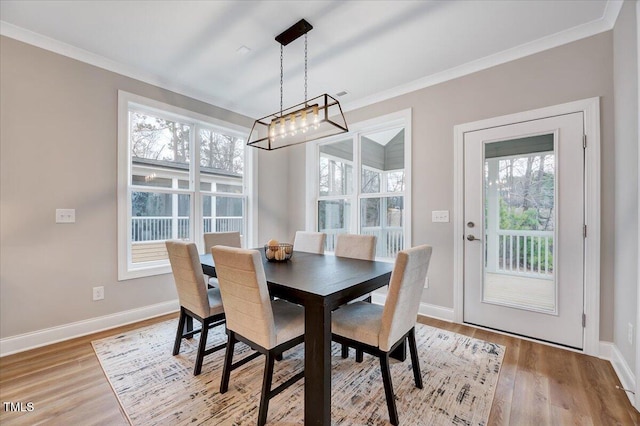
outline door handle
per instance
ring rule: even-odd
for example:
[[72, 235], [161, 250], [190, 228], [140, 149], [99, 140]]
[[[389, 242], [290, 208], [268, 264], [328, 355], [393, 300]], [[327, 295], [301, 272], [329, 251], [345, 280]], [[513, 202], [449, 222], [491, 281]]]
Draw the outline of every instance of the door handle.
[[466, 238], [469, 241], [481, 241], [481, 239], [475, 237], [474, 235], [468, 234]]

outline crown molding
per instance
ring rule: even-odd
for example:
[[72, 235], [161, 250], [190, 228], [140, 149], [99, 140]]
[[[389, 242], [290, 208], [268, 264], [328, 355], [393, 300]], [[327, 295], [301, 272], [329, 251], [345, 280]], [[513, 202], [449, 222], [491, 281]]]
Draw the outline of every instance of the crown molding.
[[243, 111], [229, 102], [189, 87], [171, 82], [159, 76], [119, 62], [43, 35], [0, 20], [0, 35], [20, 41], [97, 67], [183, 95], [251, 118], [253, 114]]
[[613, 29], [623, 5], [624, 0], [608, 0], [603, 15], [602, 19], [608, 27], [608, 29]]
[[[546, 37], [431, 75], [395, 87], [355, 101], [342, 104], [343, 111], [350, 111], [470, 74], [556, 47], [612, 29], [625, 0], [608, 0], [602, 17], [598, 19]], [[187, 86], [170, 82], [159, 76], [118, 62], [14, 25], [0, 20], [0, 35], [8, 37], [116, 73], [237, 113], [252, 118], [256, 112], [243, 109], [230, 102]]]
[[613, 29], [624, 0], [608, 0], [605, 10], [601, 18], [506, 50], [464, 64], [447, 70], [418, 79], [352, 102], [342, 104], [343, 111], [350, 111], [383, 101], [464, 76], [515, 60], [566, 44]]

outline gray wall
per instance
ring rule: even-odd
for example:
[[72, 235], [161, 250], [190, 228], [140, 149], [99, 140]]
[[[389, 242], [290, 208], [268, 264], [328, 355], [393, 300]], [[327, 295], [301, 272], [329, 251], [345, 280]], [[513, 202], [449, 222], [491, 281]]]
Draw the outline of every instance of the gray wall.
[[[117, 90], [123, 90], [234, 123], [251, 127], [252, 119], [5, 37], [0, 37], [0, 171], [0, 337], [4, 338], [177, 299], [172, 275], [164, 275], [117, 282], [116, 212]], [[270, 171], [259, 177], [259, 192], [266, 195], [259, 200], [264, 213], [259, 222], [263, 234], [257, 235], [262, 241], [273, 232], [286, 235], [286, 222], [270, 222], [279, 208], [286, 202], [287, 155], [260, 155], [259, 162]], [[76, 223], [68, 225], [54, 224], [55, 208], [76, 208]], [[92, 286], [105, 286], [105, 301], [92, 302]]]
[[[458, 124], [524, 111], [597, 96], [601, 96], [602, 165], [602, 248], [601, 283], [601, 339], [611, 341], [613, 337], [614, 286], [613, 281], [614, 188], [612, 31], [601, 34], [391, 99], [346, 113], [348, 123], [353, 123], [412, 107], [412, 189], [412, 241], [414, 245], [426, 243], [435, 246], [429, 272], [430, 284], [421, 297], [424, 302], [449, 308], [453, 308], [453, 223], [431, 223], [431, 210], [453, 210], [453, 127]], [[290, 150], [290, 206], [304, 206], [304, 149]], [[304, 211], [290, 221], [290, 232], [304, 227]]]
[[635, 354], [637, 346], [634, 327], [633, 343], [629, 343], [627, 336], [629, 323], [636, 327], [637, 309], [638, 259], [638, 70], [637, 22], [635, 2], [626, 1], [623, 5], [613, 32], [615, 115], [615, 173], [614, 177], [615, 205], [615, 230], [614, 265], [615, 298], [614, 303], [614, 342], [629, 366], [636, 373]]

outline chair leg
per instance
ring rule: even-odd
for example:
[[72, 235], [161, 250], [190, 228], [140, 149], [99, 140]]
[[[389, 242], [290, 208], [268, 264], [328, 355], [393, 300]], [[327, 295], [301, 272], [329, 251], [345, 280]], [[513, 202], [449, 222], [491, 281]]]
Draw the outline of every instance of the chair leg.
[[363, 362], [363, 354], [364, 352], [360, 349], [356, 349], [356, 362], [361, 363]]
[[194, 375], [200, 375], [201, 371], [204, 355], [206, 348], [208, 334], [209, 328], [209, 323], [207, 320], [203, 320], [199, 344], [197, 353], [196, 362], [194, 370]]
[[348, 358], [349, 348], [347, 345], [343, 344], [341, 346], [341, 357], [344, 359]]
[[223, 367], [221, 383], [220, 388], [220, 393], [224, 393], [227, 392], [232, 367], [232, 363], [234, 348], [236, 342], [235, 333], [232, 331], [228, 331], [228, 339], [225, 354], [225, 358]]
[[[186, 332], [187, 334], [184, 335], [185, 338], [189, 339], [193, 338], [194, 334], [192, 331], [193, 331], [193, 318], [190, 316], [186, 316], [186, 324], [184, 330], [185, 334]], [[188, 332], [192, 332], [191, 333], [187, 333]]]
[[422, 389], [423, 385], [418, 356], [417, 350], [417, 346], [415, 336], [415, 328], [412, 328], [409, 333], [408, 338], [414, 377], [415, 384], [417, 388]]
[[389, 412], [390, 422], [395, 426], [399, 424], [398, 416], [395, 401], [395, 395], [394, 395], [389, 366], [389, 354], [385, 354], [380, 357], [380, 364], [385, 392], [386, 400]]
[[176, 336], [172, 355], [173, 354], [174, 356], [178, 354], [180, 349], [184, 326], [186, 314], [183, 309], [181, 307]]
[[275, 355], [269, 350], [266, 355], [265, 365], [262, 388], [259, 410], [258, 426], [262, 426], [266, 423], [271, 387], [274, 365]]

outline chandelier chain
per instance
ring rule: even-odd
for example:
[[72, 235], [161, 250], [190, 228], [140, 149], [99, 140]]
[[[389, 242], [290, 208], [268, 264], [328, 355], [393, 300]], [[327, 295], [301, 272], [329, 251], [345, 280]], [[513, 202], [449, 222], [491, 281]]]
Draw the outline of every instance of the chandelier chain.
[[307, 33], [305, 33], [304, 38], [305, 36], [305, 41], [304, 52], [305, 56], [304, 65], [304, 101], [306, 105], [308, 99], [307, 92], [308, 69], [308, 63], [307, 56], [308, 58], [307, 39]]
[[281, 43], [280, 48], [280, 116], [282, 116], [283, 108], [283, 46]]

